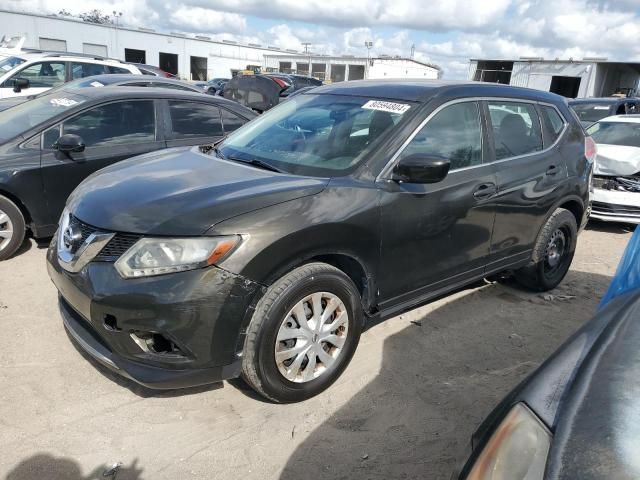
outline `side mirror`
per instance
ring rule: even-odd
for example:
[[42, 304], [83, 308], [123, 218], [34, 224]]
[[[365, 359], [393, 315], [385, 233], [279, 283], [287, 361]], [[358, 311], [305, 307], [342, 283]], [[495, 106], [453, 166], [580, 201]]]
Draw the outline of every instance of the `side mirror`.
[[13, 90], [16, 94], [21, 92], [21, 90], [26, 89], [30, 87], [30, 83], [29, 79], [23, 78], [16, 78], [13, 82]]
[[407, 183], [424, 184], [437, 183], [441, 181], [447, 176], [450, 166], [450, 160], [442, 157], [430, 156], [425, 156], [418, 154], [413, 154], [403, 158], [398, 162], [393, 170], [392, 179], [399, 183]]
[[59, 151], [67, 153], [77, 153], [85, 151], [85, 145], [81, 137], [77, 135], [73, 134], [64, 134], [53, 144], [53, 148]]

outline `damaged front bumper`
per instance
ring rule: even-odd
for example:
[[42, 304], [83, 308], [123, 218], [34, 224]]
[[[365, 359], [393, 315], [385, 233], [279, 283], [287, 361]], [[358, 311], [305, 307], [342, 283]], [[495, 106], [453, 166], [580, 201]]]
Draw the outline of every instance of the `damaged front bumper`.
[[640, 180], [634, 178], [618, 177], [594, 177], [594, 189], [592, 197], [592, 207], [590, 217], [601, 220], [614, 222], [640, 224]]
[[59, 292], [59, 305], [64, 324], [74, 342], [97, 361], [119, 374], [150, 388], [169, 389], [201, 385], [239, 376], [241, 369], [242, 330], [251, 311], [251, 303], [261, 289], [261, 285], [216, 267], [207, 268], [147, 278], [123, 280], [110, 262], [91, 262], [78, 273], [68, 273], [58, 263], [55, 238], [47, 254], [48, 273]]

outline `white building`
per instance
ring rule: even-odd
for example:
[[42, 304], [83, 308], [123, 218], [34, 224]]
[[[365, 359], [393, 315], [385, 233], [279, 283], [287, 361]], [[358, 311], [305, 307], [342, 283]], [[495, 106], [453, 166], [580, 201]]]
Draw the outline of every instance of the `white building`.
[[[0, 36], [25, 36], [24, 48], [63, 51], [115, 58], [127, 61], [158, 66], [168, 72], [179, 75], [183, 78], [196, 80], [219, 77], [230, 77], [235, 71], [263, 67], [264, 55], [281, 53], [285, 50], [276, 47], [253, 44], [244, 45], [231, 41], [215, 41], [205, 36], [198, 36], [175, 32], [167, 34], [144, 28], [135, 29], [113, 25], [103, 25], [88, 23], [72, 17], [48, 16], [10, 12], [0, 10]], [[285, 51], [290, 55], [295, 55], [297, 51]]]
[[470, 60], [469, 76], [470, 80], [500, 83], [549, 91], [570, 98], [605, 97], [618, 93], [632, 96], [637, 94], [640, 80], [640, 63], [626, 62], [610, 62], [606, 59], [594, 58], [587, 58], [580, 60], [545, 60], [541, 58], [521, 58], [517, 60], [497, 60], [475, 59]]
[[219, 77], [227, 78], [242, 70], [259, 68], [290, 73], [294, 71], [336, 81], [367, 78], [438, 78], [441, 73], [439, 67], [409, 59], [384, 56], [373, 58], [311, 56], [295, 50], [285, 50], [274, 46], [253, 44], [242, 44], [232, 41], [216, 41], [201, 35], [194, 35], [178, 32], [164, 33], [145, 28], [134, 29], [111, 24], [107, 25], [88, 23], [76, 18], [52, 15], [40, 15], [19, 13], [0, 10], [0, 37], [25, 36], [24, 48], [82, 53], [153, 65], [186, 79], [201, 80]]
[[417, 61], [412, 59], [397, 57], [383, 56], [369, 58], [344, 55], [340, 56], [316, 55], [311, 54], [299, 55], [277, 55], [267, 54], [265, 58], [265, 70], [270, 71], [278, 71], [284, 73], [295, 73], [313, 76], [322, 80], [330, 80], [334, 82], [349, 80], [393, 78], [435, 79], [440, 78], [442, 71], [438, 66]]

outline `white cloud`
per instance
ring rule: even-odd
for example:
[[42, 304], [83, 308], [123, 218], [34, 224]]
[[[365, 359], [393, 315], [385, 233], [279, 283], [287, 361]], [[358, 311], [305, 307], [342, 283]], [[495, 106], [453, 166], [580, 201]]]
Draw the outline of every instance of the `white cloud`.
[[181, 5], [173, 14], [171, 18], [171, 23], [184, 29], [199, 32], [231, 32], [240, 33], [245, 31], [247, 26], [245, 17], [241, 15], [197, 7], [192, 7], [185, 5]]

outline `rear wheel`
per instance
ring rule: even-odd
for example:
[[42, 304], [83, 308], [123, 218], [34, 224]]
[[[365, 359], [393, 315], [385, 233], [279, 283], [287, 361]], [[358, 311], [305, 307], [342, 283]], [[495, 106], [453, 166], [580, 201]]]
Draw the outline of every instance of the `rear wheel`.
[[334, 267], [321, 263], [313, 263], [295, 269], [272, 285], [258, 304], [248, 330], [243, 353], [243, 379], [259, 393], [273, 401], [283, 403], [300, 401], [316, 395], [331, 385], [342, 373], [351, 359], [359, 341], [363, 317], [359, 293], [356, 287], [348, 276]]
[[25, 223], [23, 215], [17, 206], [7, 198], [0, 195], [0, 261], [5, 260], [15, 253], [22, 243], [25, 235]]
[[560, 208], [553, 213], [541, 231], [535, 245], [531, 263], [514, 273], [516, 280], [524, 286], [536, 291], [546, 291], [555, 288], [564, 278], [570, 267], [575, 251], [577, 239], [577, 227], [576, 220], [573, 214], [567, 210]]

